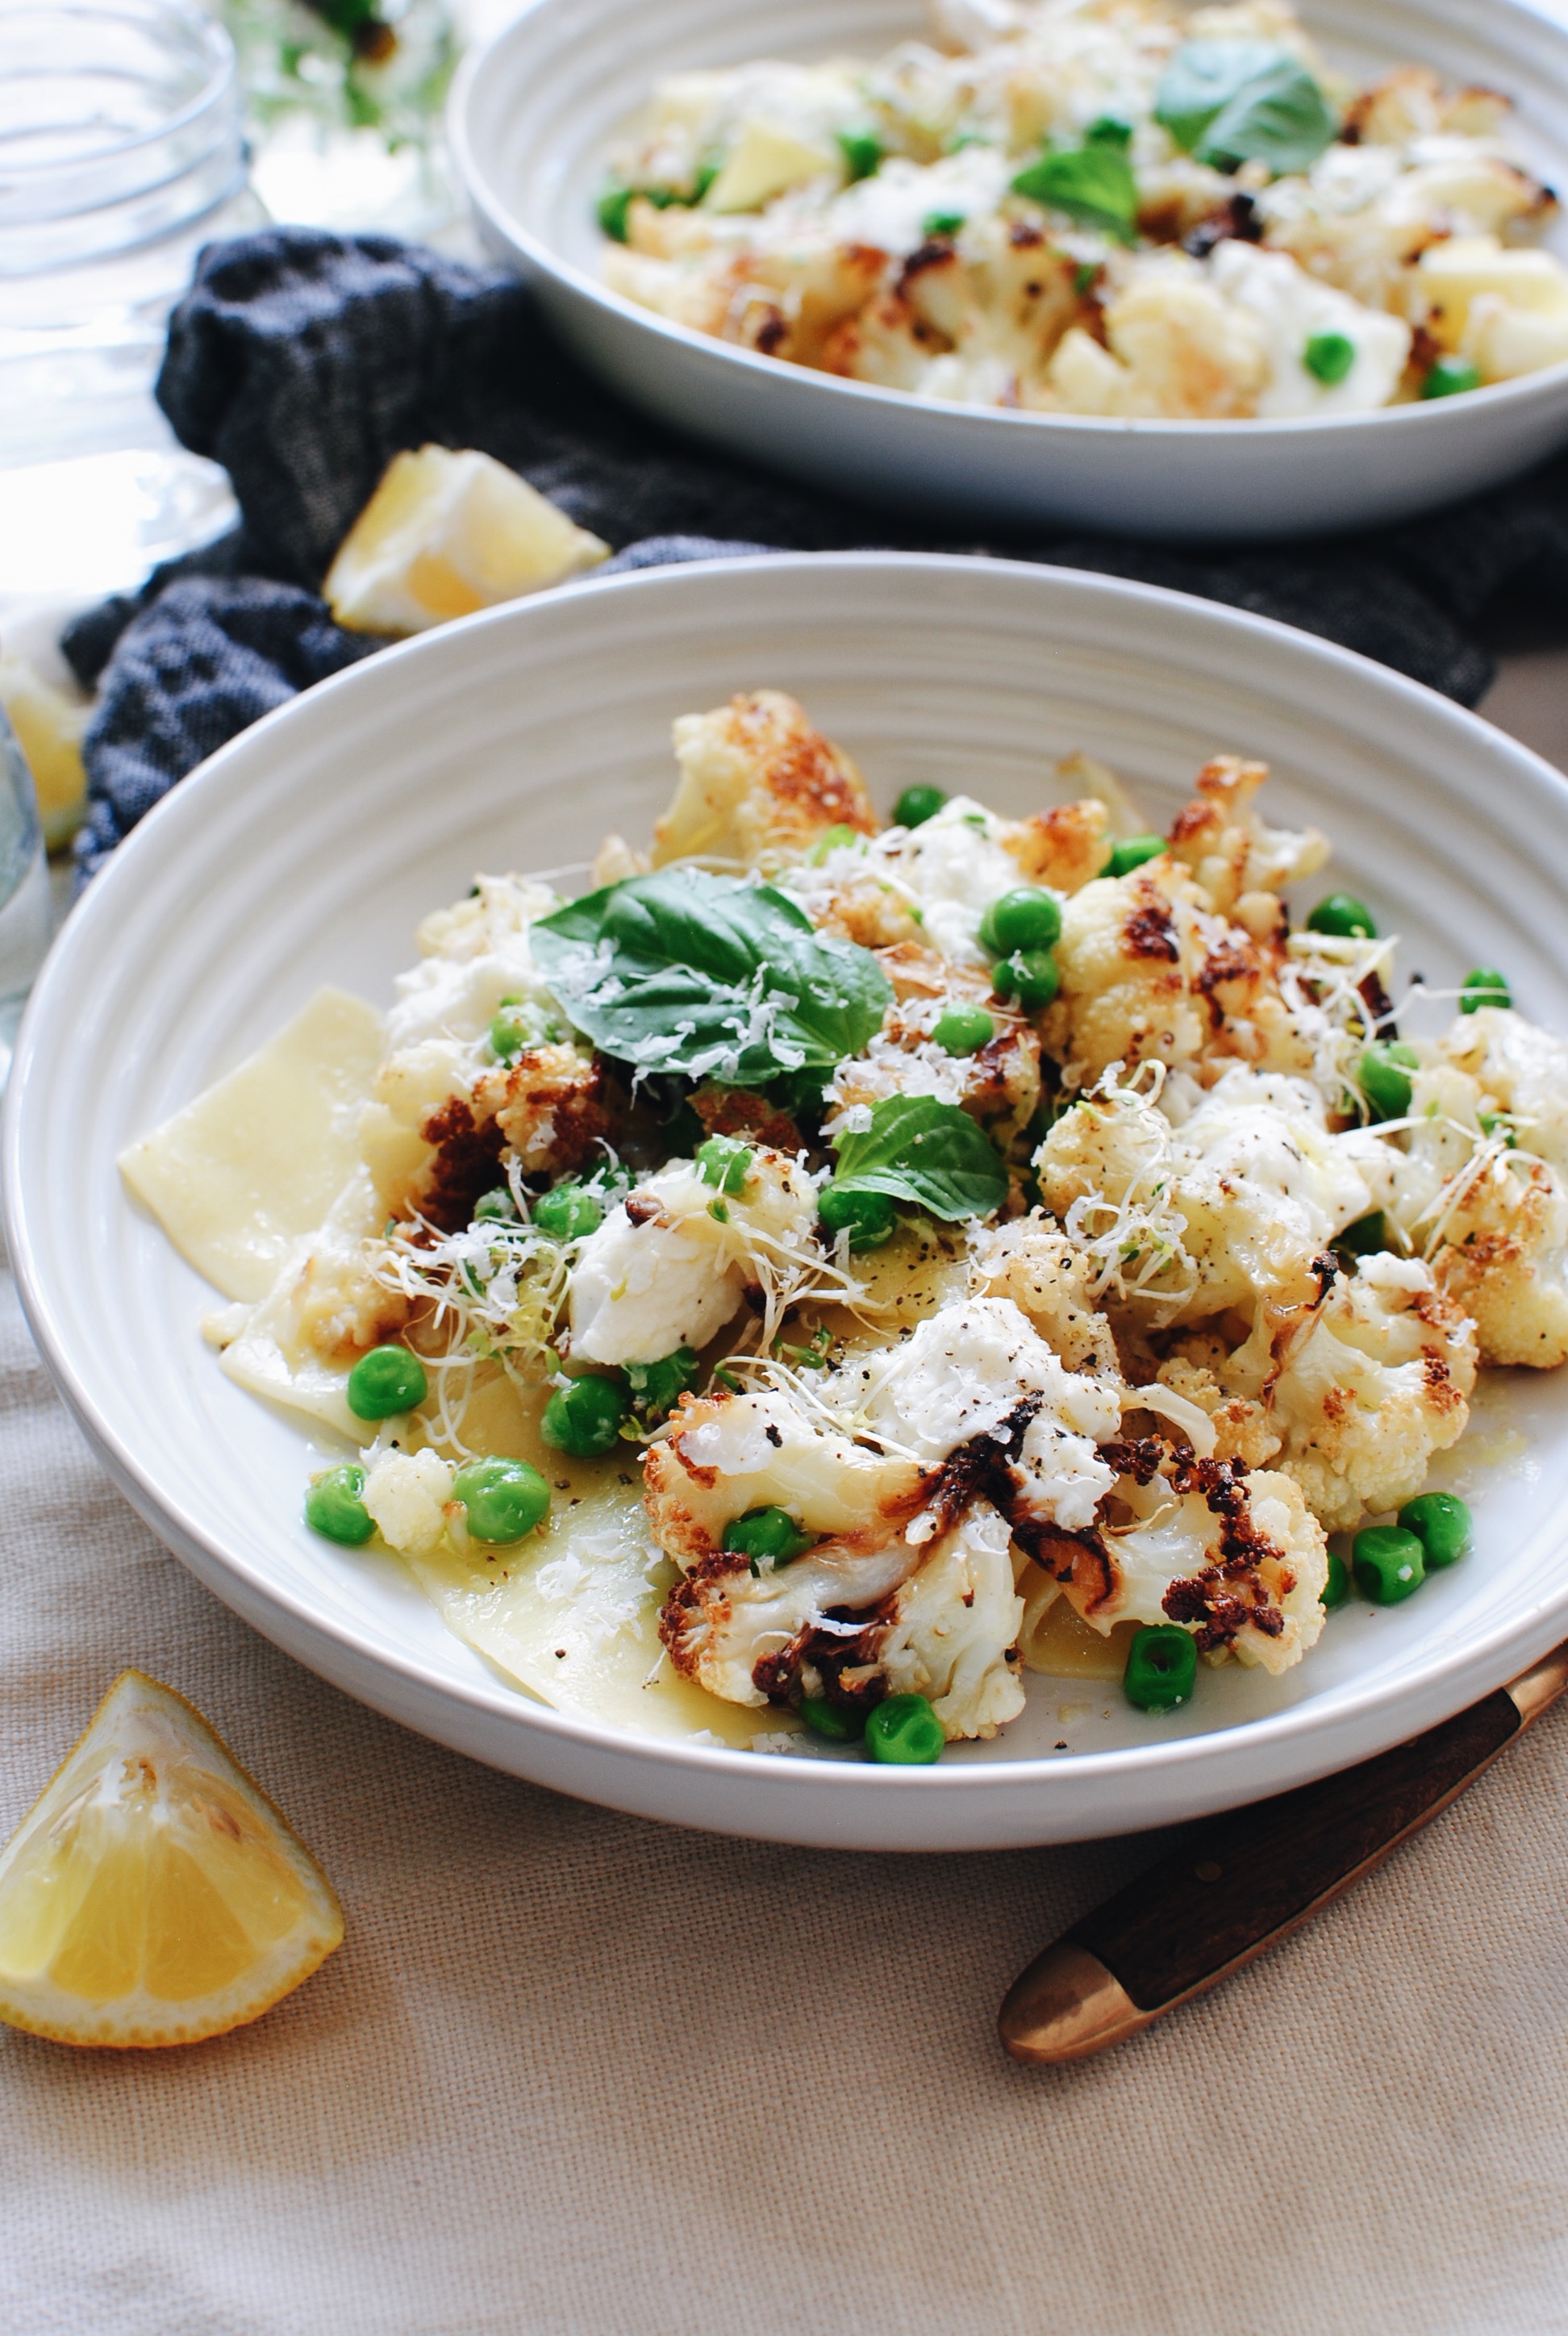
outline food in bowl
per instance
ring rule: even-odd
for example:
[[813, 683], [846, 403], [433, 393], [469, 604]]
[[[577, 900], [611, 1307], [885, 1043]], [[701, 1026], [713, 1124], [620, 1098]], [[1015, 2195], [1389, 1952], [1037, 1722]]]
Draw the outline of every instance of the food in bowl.
[[1048, 413], [1203, 420], [1331, 416], [1458, 394], [1568, 360], [1568, 273], [1536, 241], [1558, 207], [1510, 141], [1510, 99], [1489, 90], [1445, 88], [1436, 73], [1409, 64], [1359, 90], [1329, 71], [1285, 0], [1185, 9], [1174, 0], [934, 0], [935, 44], [907, 40], [876, 61], [769, 62], [667, 76], [618, 149], [599, 208], [606, 283], [646, 308], [726, 342], [819, 371], [929, 398]]
[[301, 1497], [311, 1528], [371, 1562], [403, 1562], [459, 1635], [544, 1701], [633, 1728], [769, 1749], [864, 1738], [878, 1759], [916, 1765], [1018, 1718], [1029, 1670], [1115, 1677], [1150, 1711], [1191, 1696], [1200, 1659], [1282, 1675], [1310, 1653], [1348, 1587], [1395, 1605], [1465, 1551], [1467, 1515], [1428, 1470], [1462, 1435], [1478, 1368], [1568, 1359], [1568, 1050], [1514, 1010], [1502, 973], [1477, 968], [1456, 998], [1413, 979], [1398, 1010], [1433, 1033], [1401, 1037], [1388, 992], [1395, 946], [1354, 898], [1332, 892], [1294, 930], [1281, 891], [1323, 866], [1326, 839], [1263, 823], [1261, 764], [1216, 758], [1164, 838], [1146, 832], [1115, 775], [1080, 756], [1062, 767], [1071, 799], [1018, 821], [928, 785], [908, 788], [884, 822], [854, 764], [787, 696], [763, 689], [675, 725], [679, 785], [647, 856], [609, 837], [580, 898], [533, 878], [491, 875], [426, 922], [390, 1015], [326, 992], [260, 1054], [123, 1156], [126, 1179], [231, 1303], [206, 1326], [233, 1380], [305, 1417], [327, 1448]]

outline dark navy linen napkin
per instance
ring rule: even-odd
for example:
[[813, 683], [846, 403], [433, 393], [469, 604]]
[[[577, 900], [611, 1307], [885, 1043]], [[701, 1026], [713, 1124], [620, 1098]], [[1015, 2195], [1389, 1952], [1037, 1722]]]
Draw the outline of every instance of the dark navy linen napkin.
[[1309, 545], [1204, 550], [1071, 534], [979, 543], [902, 527], [895, 517], [780, 480], [686, 444], [591, 381], [552, 338], [529, 290], [516, 280], [390, 238], [279, 228], [208, 248], [172, 319], [157, 396], [181, 443], [227, 468], [241, 516], [235, 531], [75, 620], [62, 643], [80, 679], [100, 695], [84, 742], [91, 813], [76, 848], [83, 881], [170, 786], [265, 711], [382, 645], [336, 627], [317, 592], [336, 550], [395, 453], [430, 442], [480, 449], [508, 463], [617, 550], [612, 569], [759, 550], [881, 548], [988, 550], [1162, 584], [1284, 620], [1376, 658], [1469, 705], [1480, 699], [1494, 672], [1475, 629], [1505, 596], [1530, 596], [1541, 628], [1568, 630], [1568, 459], [1482, 498], [1394, 530]]

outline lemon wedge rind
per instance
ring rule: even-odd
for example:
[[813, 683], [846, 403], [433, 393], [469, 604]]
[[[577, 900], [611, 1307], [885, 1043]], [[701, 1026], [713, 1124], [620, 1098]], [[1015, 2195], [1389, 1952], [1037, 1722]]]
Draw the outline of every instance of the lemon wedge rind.
[[335, 1892], [307, 1848], [198, 1710], [174, 1690], [135, 1669], [116, 1678], [91, 1722], [0, 1854], [0, 2021], [68, 2045], [144, 2049], [200, 2041], [256, 2020], [307, 1978], [342, 1941], [344, 1918]]

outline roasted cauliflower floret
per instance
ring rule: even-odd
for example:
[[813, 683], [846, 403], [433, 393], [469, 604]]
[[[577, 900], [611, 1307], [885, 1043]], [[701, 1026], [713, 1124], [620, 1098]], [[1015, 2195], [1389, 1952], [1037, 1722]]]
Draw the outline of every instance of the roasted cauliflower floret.
[[1112, 850], [1109, 808], [1104, 802], [1087, 798], [1058, 805], [1024, 820], [1000, 822], [998, 839], [1016, 862], [1022, 880], [1065, 893], [1075, 891], [1102, 873]]
[[722, 1699], [748, 1707], [785, 1700], [801, 1690], [803, 1668], [822, 1638], [828, 1661], [860, 1643], [841, 1617], [880, 1606], [922, 1562], [922, 1550], [898, 1538], [868, 1553], [828, 1539], [784, 1567], [735, 1555], [716, 1554], [697, 1561], [670, 1592], [660, 1616], [660, 1638], [676, 1669]]
[[1481, 1093], [1481, 1107], [1507, 1114], [1516, 1144], [1568, 1176], [1568, 1046], [1510, 1008], [1484, 1007], [1473, 1014], [1457, 1016], [1437, 1042], [1441, 1058], [1473, 1078]]
[[1170, 853], [1188, 869], [1207, 906], [1217, 914], [1232, 918], [1246, 895], [1261, 892], [1276, 893], [1286, 885], [1318, 871], [1329, 857], [1328, 840], [1315, 829], [1298, 832], [1267, 828], [1254, 809], [1254, 798], [1269, 774], [1267, 764], [1222, 755], [1198, 773], [1195, 797], [1178, 815], [1170, 831]]
[[682, 775], [669, 811], [655, 826], [654, 866], [698, 855], [755, 865], [765, 855], [800, 855], [829, 829], [839, 825], [870, 835], [878, 824], [858, 770], [849, 757], [813, 728], [798, 703], [783, 692], [760, 689], [709, 713], [678, 717], [673, 739]]
[[1276, 1465], [1294, 1478], [1327, 1530], [1349, 1530], [1364, 1515], [1395, 1509], [1421, 1491], [1432, 1455], [1454, 1445], [1465, 1427], [1478, 1361], [1475, 1326], [1426, 1264], [1384, 1253], [1360, 1259], [1354, 1278], [1339, 1275], [1321, 1310], [1268, 1391], [1271, 1423], [1282, 1440]]
[[776, 1506], [786, 1510], [804, 1531], [834, 1540], [845, 1552], [870, 1553], [900, 1533], [924, 1501], [934, 1474], [930, 1465], [877, 1451], [835, 1430], [783, 1390], [739, 1395], [722, 1393], [684, 1401], [667, 1436], [650, 1445], [645, 1459], [645, 1503], [656, 1540], [687, 1568], [721, 1551], [728, 1524], [755, 1507]]
[[1182, 882], [1169, 862], [1154, 861], [1126, 877], [1096, 879], [1068, 898], [1056, 954], [1060, 980], [1059, 994], [1042, 1019], [1046, 1049], [1080, 1083], [1098, 1078], [1113, 1061], [1135, 1064], [1150, 1056], [1168, 1064], [1197, 1060], [1208, 1033], [1209, 1017], [1204, 1001], [1193, 994], [1189, 968], [1193, 951], [1174, 910]]
[[1213, 1457], [1238, 1462], [1249, 1469], [1263, 1468], [1278, 1455], [1282, 1439], [1270, 1424], [1267, 1404], [1227, 1388], [1222, 1380], [1231, 1354], [1225, 1339], [1213, 1331], [1194, 1331], [1181, 1338], [1156, 1368], [1156, 1383], [1194, 1406], [1208, 1417], [1214, 1436]]
[[[394, 1008], [390, 1028], [395, 1042], [414, 1037], [429, 1027], [426, 1002], [433, 989], [440, 992], [436, 1008], [443, 1025], [451, 1018], [452, 977], [437, 969], [444, 966], [471, 966], [496, 957], [506, 961], [502, 979], [536, 981], [528, 939], [531, 925], [560, 905], [549, 887], [531, 877], [480, 875], [471, 894], [448, 909], [429, 913], [417, 928], [416, 941], [424, 965], [397, 978], [400, 1005]], [[473, 1000], [482, 1012], [482, 1000]]]
[[[1010, 1299], [989, 1296], [957, 1300], [921, 1321], [900, 1346], [848, 1360], [828, 1380], [824, 1398], [858, 1419], [890, 1450], [900, 1450], [928, 1467], [940, 1463], [980, 1437], [996, 1445], [993, 1464], [1004, 1489], [994, 1495], [1010, 1514], [1072, 1525], [1088, 1521], [1111, 1476], [1095, 1447], [1118, 1432], [1121, 1411], [1120, 1387], [1066, 1368]], [[913, 1533], [936, 1531], [936, 1510], [912, 1526]]]
[[980, 1499], [935, 1546], [922, 1566], [903, 1583], [893, 1599], [891, 1618], [877, 1634], [873, 1658], [888, 1693], [922, 1693], [931, 1703], [949, 1739], [989, 1737], [1021, 1711], [1026, 1702], [1017, 1644], [1023, 1616], [1023, 1600], [1015, 1593], [1009, 1525], [988, 1502]]
[[1094, 1261], [1037, 1211], [1003, 1224], [977, 1230], [971, 1237], [971, 1284], [977, 1294], [1012, 1299], [1068, 1369], [1115, 1380], [1120, 1371], [1110, 1322], [1096, 1307]]
[[[863, 1710], [890, 1692], [926, 1694], [950, 1739], [989, 1736], [1024, 1708], [1016, 1644], [1023, 1607], [1014, 1591], [1009, 1529], [994, 1509], [981, 1500], [928, 1552], [897, 1541], [869, 1555], [848, 1553], [841, 1543], [825, 1542], [784, 1567], [724, 1556], [701, 1560], [671, 1593], [660, 1619], [661, 1638], [676, 1669], [728, 1701], [755, 1706], [825, 1693], [838, 1704]], [[852, 1618], [872, 1608], [875, 1615], [857, 1630]]]
[[1484, 1364], [1553, 1369], [1568, 1359], [1568, 1191], [1558, 1173], [1544, 1163], [1487, 1145], [1478, 1153], [1452, 1202], [1441, 1211], [1442, 1242], [1434, 1249], [1432, 1272], [1448, 1300], [1472, 1319]]
[[1344, 122], [1359, 143], [1404, 147], [1416, 140], [1445, 132], [1471, 138], [1493, 135], [1504, 125], [1511, 107], [1508, 99], [1494, 92], [1471, 87], [1447, 92], [1438, 74], [1429, 67], [1404, 64], [1354, 97], [1345, 109]]
[[1310, 1071], [1315, 1041], [1300, 1027], [1280, 989], [1283, 937], [1276, 907], [1270, 900], [1261, 936], [1208, 910], [1204, 895], [1184, 868], [1167, 853], [1122, 878], [1100, 878], [1066, 898], [1057, 956], [1061, 988], [1040, 1024], [1045, 1049], [1064, 1066], [1068, 1085], [1088, 1085], [1118, 1060], [1133, 1066], [1152, 1057], [1171, 1066], [1198, 1066], [1238, 1059], [1267, 1070]]
[[1065, 335], [1052, 360], [1047, 377], [1061, 405], [1072, 412], [1128, 417], [1163, 415], [1190, 419], [1227, 419], [1251, 415], [1271, 377], [1267, 340], [1259, 320], [1221, 295], [1196, 263], [1177, 251], [1135, 263], [1104, 310], [1104, 345], [1076, 326]]
[[1553, 1368], [1568, 1359], [1568, 1175], [1551, 1161], [1565, 1142], [1559, 1082], [1565, 1050], [1509, 1009], [1487, 1009], [1458, 1019], [1436, 1045], [1420, 1049], [1428, 1058], [1412, 1077], [1411, 1124], [1379, 1148], [1387, 1163], [1386, 1182], [1373, 1194], [1408, 1248], [1429, 1258], [1439, 1287], [1475, 1319], [1483, 1364]]
[[570, 1295], [570, 1349], [574, 1357], [606, 1365], [657, 1359], [683, 1345], [699, 1348], [724, 1328], [743, 1303], [747, 1288], [785, 1290], [823, 1257], [816, 1233], [816, 1187], [810, 1172], [784, 1155], [761, 1147], [755, 1149], [743, 1189], [721, 1199], [693, 1161], [673, 1160], [617, 1205], [583, 1243], [573, 1271]]
[[433, 1549], [443, 1536], [455, 1473], [451, 1464], [428, 1448], [411, 1454], [394, 1450], [384, 1453], [367, 1471], [362, 1500], [385, 1542], [399, 1552], [420, 1554]]
[[1261, 1304], [1283, 1310], [1316, 1305], [1333, 1264], [1325, 1253], [1334, 1235], [1368, 1211], [1372, 1199], [1356, 1162], [1326, 1130], [1321, 1099], [1305, 1080], [1232, 1067], [1175, 1131], [1154, 1100], [1135, 1085], [1119, 1085], [1114, 1073], [1057, 1119], [1037, 1154], [1041, 1197], [1094, 1266], [1096, 1288], [1144, 1309], [1162, 1327], [1203, 1319], [1230, 1309], [1251, 1320]]
[[408, 1299], [376, 1278], [374, 1254], [366, 1243], [340, 1244], [326, 1237], [312, 1241], [300, 1268], [293, 1301], [301, 1339], [326, 1361], [351, 1365], [357, 1356], [394, 1338], [408, 1322], [412, 1311]]
[[1058, 1581], [1081, 1617], [1104, 1634], [1125, 1621], [1150, 1625], [1173, 1621], [1193, 1628], [1201, 1651], [1216, 1661], [1231, 1655], [1277, 1674], [1292, 1666], [1316, 1640], [1324, 1620], [1320, 1599], [1328, 1571], [1324, 1532], [1290, 1477], [1269, 1471], [1251, 1475], [1237, 1464], [1174, 1452], [1156, 1437], [1118, 1448], [1122, 1470], [1096, 1529], [1074, 1538], [1059, 1537], [1036, 1549], [1037, 1562]]

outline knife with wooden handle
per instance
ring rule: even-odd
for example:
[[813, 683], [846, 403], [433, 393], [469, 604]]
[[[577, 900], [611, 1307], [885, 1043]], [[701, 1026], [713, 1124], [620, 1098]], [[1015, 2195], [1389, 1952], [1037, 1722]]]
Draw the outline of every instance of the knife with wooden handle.
[[1568, 1640], [1507, 1685], [1426, 1733], [1352, 1768], [1212, 1822], [1167, 1858], [1078, 1922], [1022, 1972], [1005, 1999], [998, 2022], [1003, 2045], [1020, 2063], [1047, 2065], [1090, 2057], [1123, 2041], [1242, 1968], [1309, 1921], [1446, 1807], [1568, 1687]]

